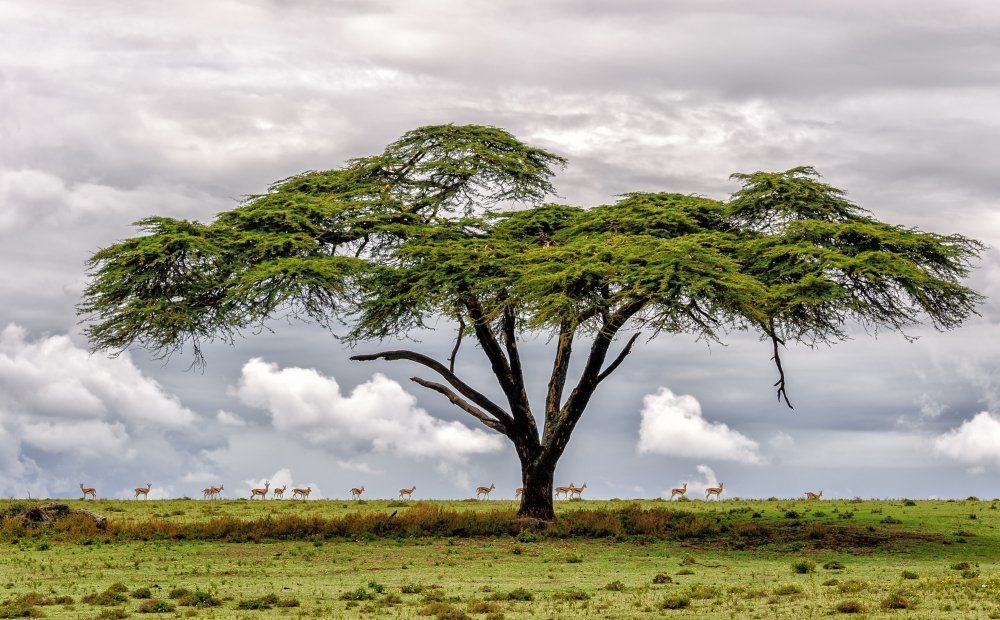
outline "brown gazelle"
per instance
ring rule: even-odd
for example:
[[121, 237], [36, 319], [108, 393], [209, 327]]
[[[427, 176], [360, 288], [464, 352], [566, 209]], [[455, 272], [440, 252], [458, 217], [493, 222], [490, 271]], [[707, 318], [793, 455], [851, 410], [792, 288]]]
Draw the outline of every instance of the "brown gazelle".
[[412, 495], [416, 488], [415, 485], [409, 488], [401, 488], [399, 491], [399, 498], [402, 499], [405, 497], [409, 499]]
[[294, 487], [293, 490], [293, 499], [300, 495], [304, 501], [308, 497], [311, 492], [311, 487], [307, 487], [302, 488]]
[[521, 497], [519, 496], [523, 495], [524, 489], [523, 487], [517, 487], [515, 491], [515, 499]]
[[272, 497], [274, 498], [279, 497], [283, 498], [283, 494], [287, 487], [287, 484], [281, 487], [275, 487], [272, 491]]
[[490, 487], [481, 486], [477, 487], [476, 493], [478, 498], [481, 496], [485, 496], [485, 499], [489, 500], [489, 495], [495, 488], [495, 484], [491, 483]]
[[251, 499], [258, 496], [262, 499], [266, 499], [266, 496], [269, 489], [269, 481], [266, 481], [263, 488], [251, 488]]
[[96, 489], [93, 487], [86, 487], [80, 482], [80, 488], [82, 492], [83, 496], [81, 499], [86, 499], [87, 495], [91, 495], [93, 499], [96, 499]]
[[148, 499], [148, 494], [151, 488], [151, 483], [147, 483], [146, 487], [138, 487], [134, 488], [134, 499], [137, 499], [139, 495], [143, 495], [144, 499]]
[[687, 488], [687, 484], [685, 481], [680, 488], [671, 488], [671, 500], [677, 495], [684, 497], [686, 493]]
[[721, 499], [721, 494], [724, 488], [723, 483], [719, 483], [718, 487], [710, 487], [706, 488], [706, 500], [712, 495], [716, 495], [717, 499]]
[[210, 486], [203, 489], [203, 499], [208, 499], [214, 495], [214, 486]]
[[555, 487], [554, 492], [556, 498], [558, 498], [561, 494], [568, 498], [571, 489], [574, 488], [574, 483], [571, 482], [568, 486], [559, 486]]
[[569, 497], [576, 496], [577, 499], [582, 499], [582, 492], [587, 488], [587, 484], [585, 482], [581, 487], [577, 487], [570, 485], [569, 493]]
[[365, 490], [365, 487], [363, 485], [360, 487], [355, 487], [351, 489], [352, 498], [358, 500], [359, 500], [362, 494]]
[[820, 500], [822, 496], [823, 492], [822, 489], [818, 494], [810, 491], [806, 491], [805, 494], [806, 495], [808, 500]]

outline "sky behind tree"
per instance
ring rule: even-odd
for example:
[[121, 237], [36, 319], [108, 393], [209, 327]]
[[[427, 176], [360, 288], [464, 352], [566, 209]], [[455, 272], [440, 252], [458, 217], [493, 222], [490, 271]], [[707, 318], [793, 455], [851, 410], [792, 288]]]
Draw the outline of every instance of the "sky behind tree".
[[[967, 283], [989, 297], [980, 317], [951, 333], [915, 328], [912, 342], [896, 334], [865, 335], [832, 347], [792, 347], [784, 357], [794, 413], [775, 401], [769, 344], [738, 332], [713, 345], [680, 336], [639, 342], [624, 366], [600, 388], [557, 471], [557, 484], [587, 482], [592, 497], [662, 497], [685, 480], [694, 492], [721, 480], [729, 497], [793, 496], [822, 489], [825, 497], [996, 497], [1000, 451], [1000, 300], [1000, 49], [1000, 8], [984, 1], [805, 4], [800, 2], [446, 2], [176, 2], [168, 6], [0, 0], [0, 414], [0, 496], [74, 496], [83, 481], [104, 497], [130, 497], [132, 487], [152, 481], [151, 497], [195, 496], [208, 484], [225, 483], [227, 496], [248, 496], [251, 483], [311, 485], [319, 497], [349, 497], [349, 488], [363, 485], [371, 497], [389, 497], [414, 484], [414, 497], [472, 497], [475, 486], [497, 483], [496, 496], [512, 496], [520, 473], [510, 445], [441, 398], [410, 383], [406, 364], [355, 364], [347, 356], [384, 349], [378, 342], [347, 349], [321, 328], [277, 319], [266, 332], [205, 350], [209, 366], [199, 372], [182, 353], [165, 362], [136, 349], [113, 359], [89, 351], [73, 310], [86, 279], [83, 262], [98, 249], [137, 232], [130, 223], [151, 214], [206, 221], [275, 181], [306, 170], [337, 168], [350, 158], [374, 153], [414, 126], [452, 122], [494, 125], [569, 160], [554, 180], [561, 202], [584, 206], [607, 204], [629, 191], [669, 191], [725, 198], [738, 187], [729, 174], [810, 165], [880, 220], [930, 231], [966, 234], [991, 246]], [[543, 338], [522, 347], [537, 400], [553, 350]], [[469, 346], [458, 366], [477, 388], [497, 393], [482, 353]], [[411, 335], [420, 351], [447, 358], [454, 332], [443, 320], [439, 330]]]

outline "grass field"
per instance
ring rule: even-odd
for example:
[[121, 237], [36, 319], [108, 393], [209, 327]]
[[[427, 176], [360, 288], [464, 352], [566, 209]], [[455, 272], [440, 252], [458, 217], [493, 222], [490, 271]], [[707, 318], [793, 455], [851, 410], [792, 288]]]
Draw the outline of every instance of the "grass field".
[[[580, 535], [567, 534], [568, 529], [483, 536], [411, 536], [379, 526], [394, 516], [481, 513], [505, 524], [516, 511], [515, 502], [265, 501], [70, 501], [110, 517], [108, 529], [97, 532], [70, 528], [26, 529], [7, 526], [0, 530], [0, 617], [100, 618], [139, 617], [268, 618], [288, 617], [483, 618], [815, 618], [855, 613], [871, 618], [1000, 618], [1000, 501], [869, 501], [739, 500], [667, 502], [558, 501], [560, 521], [573, 522]], [[240, 524], [279, 524], [291, 518], [316, 523], [371, 516], [373, 533], [330, 536], [329, 530], [285, 529], [281, 539], [264, 536], [257, 543], [191, 538], [192, 529], [212, 520], [238, 519]], [[31, 502], [0, 501], [0, 514], [13, 515]], [[670, 515], [671, 528], [641, 533], [666, 521], [643, 517]], [[154, 532], [147, 541], [134, 539], [142, 531]], [[594, 523], [618, 523], [609, 529]]]

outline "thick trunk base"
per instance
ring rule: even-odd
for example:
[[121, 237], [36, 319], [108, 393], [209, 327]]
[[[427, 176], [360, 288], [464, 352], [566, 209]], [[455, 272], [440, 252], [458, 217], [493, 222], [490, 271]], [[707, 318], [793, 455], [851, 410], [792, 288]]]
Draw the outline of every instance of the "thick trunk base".
[[554, 520], [553, 498], [552, 493], [553, 489], [554, 467], [544, 467], [536, 465], [522, 467], [523, 490], [520, 507], [518, 513], [518, 518], [528, 518], [549, 521]]

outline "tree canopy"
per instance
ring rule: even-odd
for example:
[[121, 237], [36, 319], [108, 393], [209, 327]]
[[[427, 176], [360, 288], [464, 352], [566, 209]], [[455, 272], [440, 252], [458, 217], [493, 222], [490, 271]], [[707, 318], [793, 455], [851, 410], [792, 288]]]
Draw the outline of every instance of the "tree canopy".
[[[648, 337], [682, 332], [716, 340], [732, 330], [751, 330], [767, 341], [778, 370], [777, 395], [788, 402], [779, 353], [785, 342], [828, 343], [844, 339], [849, 321], [873, 330], [903, 330], [923, 321], [950, 330], [973, 314], [982, 296], [960, 283], [984, 246], [962, 235], [943, 235], [880, 222], [809, 168], [732, 175], [739, 187], [727, 201], [679, 193], [630, 193], [611, 204], [586, 208], [543, 201], [554, 192], [549, 179], [565, 160], [492, 127], [444, 125], [414, 129], [375, 156], [356, 158], [340, 169], [308, 172], [279, 181], [208, 224], [154, 216], [136, 222], [142, 234], [99, 250], [89, 261], [91, 278], [79, 307], [94, 349], [118, 351], [137, 344], [163, 356], [188, 346], [200, 362], [205, 341], [232, 341], [244, 330], [262, 325], [271, 317], [288, 314], [328, 326], [350, 344], [392, 340], [450, 316], [458, 325], [457, 345], [448, 364], [407, 349], [354, 356], [354, 360], [406, 359], [432, 370], [444, 383], [413, 377], [514, 442], [526, 480], [522, 514], [551, 515], [551, 472], [596, 387], [622, 363], [642, 330]], [[534, 403], [527, 394], [517, 343], [527, 333], [551, 335], [555, 350], [545, 398]], [[507, 402], [495, 402], [457, 376], [454, 359], [463, 336], [473, 339], [485, 355]], [[589, 343], [582, 372], [565, 395], [574, 345]], [[612, 345], [623, 329], [633, 333], [609, 362]]]

